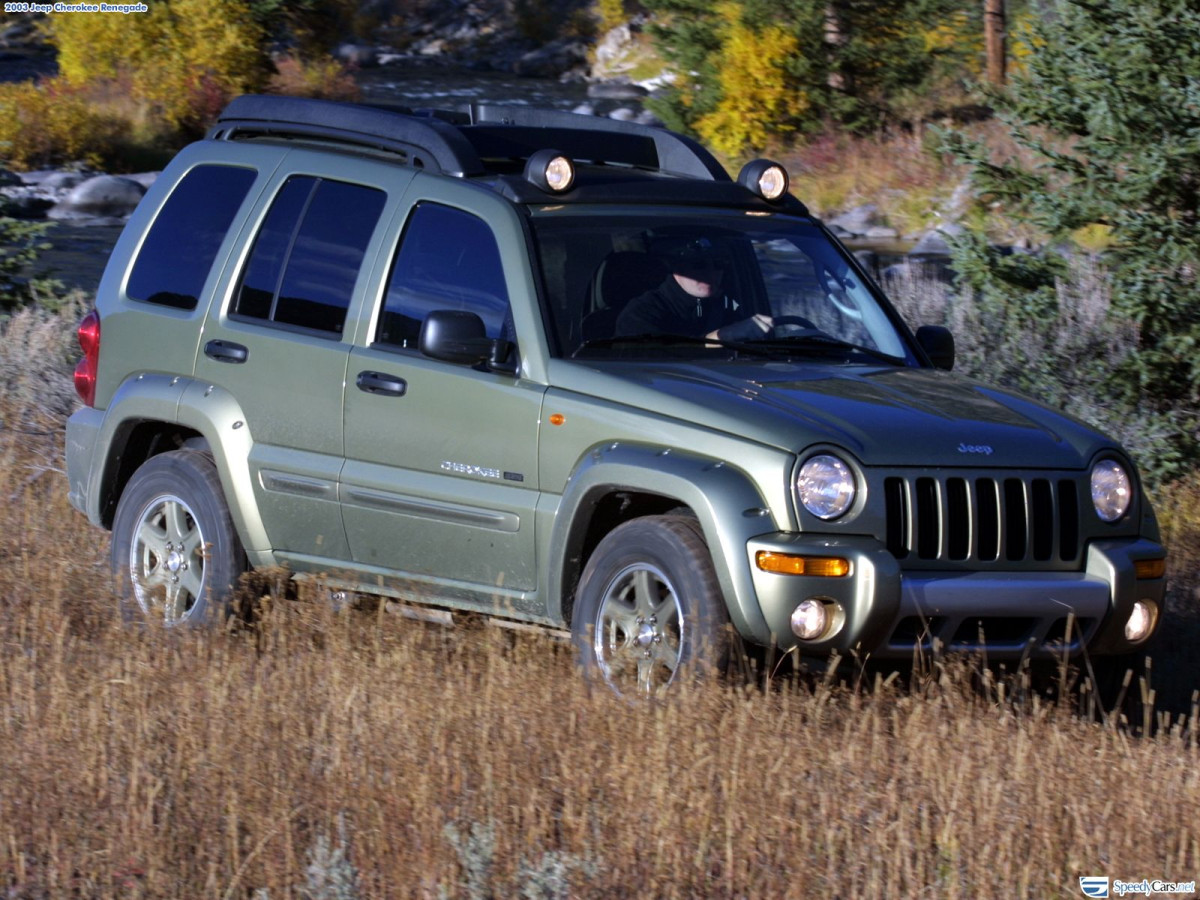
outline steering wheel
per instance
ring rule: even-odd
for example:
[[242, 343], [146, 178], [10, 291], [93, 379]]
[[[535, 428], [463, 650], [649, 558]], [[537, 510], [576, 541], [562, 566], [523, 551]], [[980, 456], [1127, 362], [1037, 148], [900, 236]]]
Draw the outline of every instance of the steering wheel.
[[850, 297], [838, 278], [827, 269], [822, 269], [820, 276], [822, 285], [828, 302], [843, 315], [854, 321], [862, 321], [863, 313]]
[[803, 329], [807, 331], [820, 332], [820, 329], [811, 321], [804, 317], [796, 315], [785, 315], [773, 317], [773, 326], [771, 330], [771, 335], [775, 337], [781, 337], [786, 335], [780, 334], [781, 328], [785, 328], [789, 326], [795, 326]]

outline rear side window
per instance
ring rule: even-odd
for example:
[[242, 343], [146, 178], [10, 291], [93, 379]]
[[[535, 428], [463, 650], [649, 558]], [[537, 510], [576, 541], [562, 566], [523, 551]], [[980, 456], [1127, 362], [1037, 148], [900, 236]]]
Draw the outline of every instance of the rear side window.
[[256, 170], [222, 165], [201, 165], [190, 170], [173, 190], [151, 227], [139, 252], [129, 279], [126, 292], [131, 299], [186, 310], [195, 309], [218, 251], [235, 216], [257, 175]]
[[440, 309], [464, 310], [476, 313], [483, 321], [489, 337], [503, 337], [509, 315], [509, 300], [496, 239], [490, 228], [482, 219], [460, 210], [432, 203], [422, 203], [415, 208], [406, 225], [389, 280], [385, 304], [376, 335], [377, 343], [403, 347], [416, 347], [422, 323], [430, 311]]
[[238, 286], [231, 311], [233, 315], [320, 331], [340, 334], [368, 243], [378, 221], [386, 199], [385, 192], [372, 188], [308, 176], [292, 176], [286, 181], [275, 198], [255, 241]]

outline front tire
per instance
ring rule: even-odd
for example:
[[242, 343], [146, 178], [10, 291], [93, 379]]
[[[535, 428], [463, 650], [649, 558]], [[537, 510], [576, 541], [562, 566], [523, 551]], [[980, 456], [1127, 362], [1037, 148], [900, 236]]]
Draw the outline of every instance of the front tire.
[[127, 612], [161, 620], [167, 627], [199, 625], [226, 613], [234, 583], [247, 566], [245, 553], [232, 521], [213, 459], [205, 453], [187, 449], [155, 455], [134, 473], [120, 499], [113, 525], [111, 566]]
[[583, 668], [604, 680], [619, 696], [661, 696], [670, 685], [681, 680], [724, 671], [729, 653], [729, 619], [710, 555], [697, 523], [688, 516], [669, 515], [641, 517], [618, 526], [599, 543], [584, 569], [578, 588], [572, 616], [573, 637]]

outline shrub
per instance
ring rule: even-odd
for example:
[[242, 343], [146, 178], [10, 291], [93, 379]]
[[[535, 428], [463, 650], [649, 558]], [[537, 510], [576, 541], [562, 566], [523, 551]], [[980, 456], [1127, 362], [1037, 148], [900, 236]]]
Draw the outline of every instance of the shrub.
[[273, 93], [342, 101], [357, 101], [361, 92], [346, 66], [329, 56], [312, 59], [305, 59], [289, 56], [276, 62], [277, 73], [270, 79], [269, 88]]
[[269, 73], [269, 60], [265, 50], [266, 33], [236, 0], [173, 0], [151, 4], [149, 12], [130, 16], [106, 15], [59, 15], [48, 18], [50, 37], [58, 49], [60, 70], [67, 83], [78, 87], [95, 85], [99, 82], [121, 82], [127, 86], [133, 98], [142, 105], [142, 118], [161, 117], [182, 132], [198, 132], [231, 97], [262, 87]]
[[[82, 89], [70, 85], [61, 79], [49, 79], [39, 83], [27, 82], [0, 84], [0, 158], [13, 167], [25, 169], [74, 161], [102, 165], [116, 156], [128, 133], [128, 126], [117, 117], [97, 107]], [[108, 18], [102, 16], [84, 18]]]

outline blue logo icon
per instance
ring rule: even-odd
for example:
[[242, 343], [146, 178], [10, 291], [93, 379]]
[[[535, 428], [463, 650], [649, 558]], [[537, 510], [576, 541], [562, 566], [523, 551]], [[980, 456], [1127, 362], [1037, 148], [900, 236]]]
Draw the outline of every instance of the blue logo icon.
[[1105, 877], [1085, 877], [1081, 876], [1079, 879], [1080, 887], [1085, 896], [1093, 898], [1109, 898], [1109, 878]]

